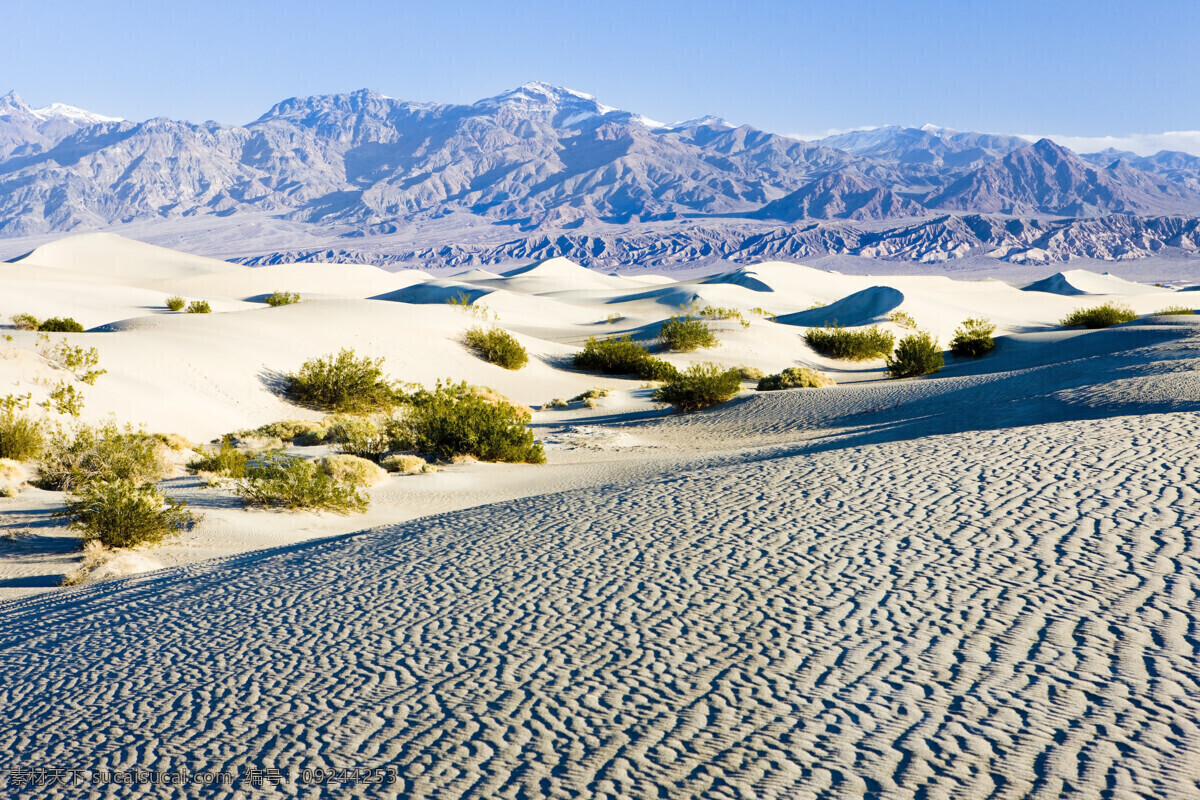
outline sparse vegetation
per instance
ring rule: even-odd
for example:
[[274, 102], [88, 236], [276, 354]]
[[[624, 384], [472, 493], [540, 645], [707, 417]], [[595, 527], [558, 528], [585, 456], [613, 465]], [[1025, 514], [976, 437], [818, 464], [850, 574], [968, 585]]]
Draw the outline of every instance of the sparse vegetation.
[[34, 331], [38, 330], [41, 323], [37, 318], [32, 315], [25, 313], [19, 313], [11, 316], [14, 327], [20, 330], [30, 331]]
[[55, 367], [71, 371], [78, 380], [89, 385], [94, 385], [96, 379], [108, 371], [103, 369], [96, 369], [99, 359], [96, 347], [86, 349], [81, 346], [74, 346], [63, 340], [51, 346], [49, 336], [44, 336], [39, 343], [37, 351]]
[[314, 445], [323, 443], [326, 439], [329, 432], [330, 421], [322, 422], [308, 420], [285, 420], [265, 424], [253, 430], [245, 430], [232, 434], [232, 438], [239, 440], [252, 437], [275, 438], [285, 442], [293, 442], [300, 445]]
[[987, 319], [979, 318], [968, 318], [956, 329], [949, 348], [955, 355], [978, 358], [991, 351], [996, 346], [992, 335], [996, 326]]
[[486, 320], [491, 316], [495, 320], [499, 319], [499, 314], [493, 314], [485, 304], [475, 303], [467, 293], [463, 291], [458, 291], [455, 295], [446, 299], [446, 304], [453, 306], [479, 319]]
[[861, 330], [850, 330], [834, 324], [828, 324], [822, 328], [812, 328], [807, 331], [805, 340], [812, 349], [821, 354], [835, 359], [859, 361], [885, 357], [891, 353], [895, 342], [893, 334], [876, 326]]
[[574, 368], [580, 370], [593, 371], [611, 375], [633, 375], [643, 380], [666, 380], [678, 374], [678, 370], [670, 363], [651, 356], [646, 348], [635, 342], [628, 336], [605, 339], [589, 338], [581, 352], [575, 354], [573, 361]]
[[1165, 316], [1188, 315], [1194, 315], [1194, 309], [1184, 306], [1169, 306], [1155, 312], [1153, 316]]
[[1065, 327], [1084, 327], [1090, 329], [1099, 329], [1122, 323], [1128, 322], [1138, 319], [1137, 315], [1130, 307], [1110, 301], [1101, 305], [1088, 308], [1080, 308], [1075, 310], [1060, 322]]
[[81, 333], [85, 331], [84, 326], [71, 317], [59, 318], [55, 317], [43, 321], [39, 324], [37, 329], [42, 332], [56, 332]]
[[741, 378], [736, 369], [727, 369], [711, 363], [691, 365], [686, 371], [671, 379], [654, 393], [654, 399], [669, 403], [681, 411], [688, 412], [703, 409], [729, 401], [741, 388]]
[[543, 405], [542, 409], [553, 409], [568, 408], [570, 403], [564, 398], [555, 398]]
[[414, 394], [398, 428], [404, 435], [396, 438], [397, 449], [413, 450], [447, 460], [457, 456], [469, 455], [484, 461], [542, 463], [546, 460], [542, 447], [527, 426], [530, 420], [530, 412], [503, 398], [486, 396], [465, 383], [439, 383], [433, 390], [421, 389]]
[[276, 291], [265, 298], [265, 302], [272, 307], [277, 307], [292, 304], [299, 303], [301, 298], [298, 293]]
[[615, 324], [625, 319], [624, 316], [618, 313], [610, 313], [606, 318], [606, 324]]
[[55, 515], [70, 519], [70, 527], [81, 532], [84, 542], [97, 541], [106, 547], [127, 548], [142, 544], [156, 544], [166, 536], [191, 527], [196, 519], [186, 508], [186, 502], [164, 497], [153, 485], [137, 483], [127, 479], [91, 481], [73, 490], [66, 499], [64, 508]]
[[188, 463], [188, 469], [195, 473], [208, 473], [222, 477], [238, 479], [245, 477], [245, 469], [249, 459], [248, 455], [234, 446], [232, 436], [225, 436], [217, 449], [204, 452], [196, 459]]
[[48, 398], [40, 404], [43, 408], [52, 409], [59, 415], [78, 417], [82, 413], [83, 405], [83, 395], [75, 386], [64, 381], [60, 381], [50, 392]]
[[663, 323], [660, 333], [660, 341], [667, 350], [678, 352], [690, 352], [700, 348], [711, 348], [718, 344], [717, 339], [703, 319], [689, 314], [672, 317]]
[[749, 310], [750, 312], [771, 320], [775, 320], [777, 316], [775, 313], [766, 310], [760, 307], [755, 307]]
[[887, 367], [890, 377], [897, 378], [914, 377], [934, 373], [944, 367], [944, 358], [936, 339], [926, 332], [920, 332], [905, 337], [897, 344], [894, 354], [887, 358]]
[[819, 371], [805, 367], [789, 367], [776, 374], [765, 376], [758, 382], [757, 391], [769, 391], [784, 390], [794, 388], [820, 388], [835, 385], [835, 381]]
[[329, 510], [338, 513], [365, 512], [369, 502], [353, 478], [336, 479], [325, 471], [315, 462], [275, 450], [247, 464], [244, 478], [236, 484], [236, 492], [248, 505], [289, 509]]
[[737, 308], [706, 306], [698, 311], [698, 315], [705, 318], [721, 320], [737, 320], [743, 328], [748, 328], [750, 323]]
[[10, 395], [0, 399], [0, 459], [10, 459], [16, 461], [27, 461], [38, 458], [45, 447], [45, 436], [41, 423], [23, 414], [28, 407], [31, 395]]
[[904, 329], [915, 330], [917, 326], [915, 319], [908, 313], [900, 310], [895, 310], [888, 314], [887, 320]]
[[160, 479], [168, 472], [161, 443], [152, 435], [128, 425], [122, 428], [111, 422], [97, 428], [81, 425], [72, 432], [59, 428], [48, 439], [48, 444], [38, 462], [39, 473], [38, 486], [50, 490], [73, 490], [91, 482], [126, 480], [138, 485]]
[[167, 309], [173, 312], [177, 312], [183, 310], [186, 304], [186, 300], [180, 296], [170, 296], [165, 301], [165, 305]]
[[594, 387], [572, 398], [569, 402], [579, 402], [591, 399], [608, 397], [610, 393], [609, 389], [598, 387]]
[[383, 360], [357, 356], [352, 349], [343, 349], [338, 354], [306, 361], [297, 372], [286, 375], [286, 392], [297, 403], [331, 412], [355, 413], [390, 409], [404, 399], [404, 394], [399, 385], [385, 377], [382, 368]]
[[392, 417], [376, 417], [342, 416], [332, 419], [325, 435], [325, 441], [334, 443], [340, 453], [378, 462], [389, 452], [402, 446], [404, 435], [400, 428], [402, 422]]
[[528, 363], [528, 354], [522, 345], [508, 332], [498, 328], [474, 327], [465, 332], [465, 340], [468, 346], [484, 360], [510, 370], [519, 370]]
[[211, 313], [212, 309], [208, 301], [200, 300], [193, 300], [186, 308], [186, 313], [193, 314], [204, 314]]

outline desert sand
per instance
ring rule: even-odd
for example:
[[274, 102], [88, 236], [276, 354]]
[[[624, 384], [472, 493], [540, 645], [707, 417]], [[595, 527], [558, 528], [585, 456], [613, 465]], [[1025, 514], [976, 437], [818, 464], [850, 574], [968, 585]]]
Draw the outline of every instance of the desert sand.
[[[58, 241], [0, 269], [0, 315], [75, 316], [90, 332], [54, 336], [97, 349], [106, 374], [85, 390], [84, 421], [114, 418], [200, 442], [271, 421], [319, 416], [290, 404], [273, 389], [279, 374], [344, 346], [385, 360], [387, 370], [404, 381], [470, 380], [534, 407], [599, 385], [614, 390], [595, 407], [536, 410], [532, 426], [547, 448], [547, 465], [452, 464], [433, 474], [393, 476], [372, 489], [367, 515], [247, 511], [235, 497], [179, 470], [160, 486], [205, 515], [195, 529], [139, 554], [138, 574], [55, 589], [80, 558], [75, 537], [49, 516], [63, 495], [30, 487], [0, 501], [0, 526], [25, 533], [0, 542], [1, 767], [229, 771], [233, 787], [179, 786], [173, 796], [622, 797], [1200, 797], [1200, 581], [1194, 432], [1200, 407], [1200, 317], [1149, 317], [1102, 331], [1064, 330], [1057, 322], [1072, 309], [1113, 299], [1147, 315], [1195, 295], [1075, 270], [1049, 276], [1031, 292], [997, 281], [839, 275], [789, 263], [732, 266], [700, 280], [595, 273], [560, 259], [510, 270], [441, 277], [335, 264], [246, 268], [98, 234]], [[682, 416], [654, 402], [641, 381], [573, 372], [568, 360], [589, 335], [654, 336], [662, 320], [692, 303], [740, 308], [751, 323], [716, 322], [720, 348], [665, 356], [673, 362], [821, 369], [838, 382], [833, 388], [743, 393], [710, 411]], [[802, 342], [805, 327], [830, 321], [906, 332], [886, 317], [900, 309], [945, 344], [967, 316], [995, 321], [1000, 345], [982, 360], [953, 359], [934, 377], [889, 381], [881, 361], [853, 364], [819, 357]], [[36, 353], [36, 333], [2, 330], [0, 394], [31, 392], [39, 401], [59, 374]], [[506, 328], [530, 351], [530, 366], [513, 373], [481, 361], [461, 345], [464, 330], [480, 323]], [[397, 782], [384, 786], [313, 784], [312, 769], [394, 766]], [[45, 797], [128, 796], [128, 786], [38, 787]], [[212, 315], [171, 314], [161, 306], [169, 294], [210, 301]], [[269, 309], [261, 298], [274, 290], [300, 291], [304, 303]], [[280, 769], [280, 785], [255, 789], [247, 776], [254, 769]], [[488, 320], [444, 302], [462, 292]]]

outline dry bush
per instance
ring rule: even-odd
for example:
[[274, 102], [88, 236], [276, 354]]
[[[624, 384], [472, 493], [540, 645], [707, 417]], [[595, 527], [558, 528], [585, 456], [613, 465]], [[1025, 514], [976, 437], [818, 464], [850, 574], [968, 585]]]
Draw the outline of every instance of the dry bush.
[[166, 477], [168, 466], [163, 445], [152, 435], [128, 425], [122, 428], [111, 422], [95, 428], [83, 424], [73, 431], [59, 428], [49, 437], [49, 443], [38, 462], [39, 477], [36, 485], [44, 489], [70, 491], [92, 482], [125, 480], [138, 485]]
[[757, 391], [767, 391], [784, 390], [794, 388], [820, 388], [835, 385], [835, 381], [819, 371], [805, 367], [791, 367], [783, 370], [779, 373], [763, 377], [759, 382], [757, 387]]
[[408, 454], [393, 454], [382, 459], [380, 465], [389, 472], [394, 472], [404, 474], [411, 474], [423, 472], [428, 463], [419, 456]]
[[266, 454], [247, 464], [244, 478], [236, 484], [235, 491], [248, 505], [292, 509], [328, 510], [338, 513], [365, 512], [369, 501], [360, 491], [360, 485], [351, 479], [338, 480], [328, 474], [315, 462], [278, 451]]
[[387, 471], [372, 461], [357, 456], [345, 454], [337, 454], [324, 457], [318, 460], [318, 464], [325, 473], [340, 483], [353, 483], [357, 485], [370, 487], [377, 484], [386, 478]]

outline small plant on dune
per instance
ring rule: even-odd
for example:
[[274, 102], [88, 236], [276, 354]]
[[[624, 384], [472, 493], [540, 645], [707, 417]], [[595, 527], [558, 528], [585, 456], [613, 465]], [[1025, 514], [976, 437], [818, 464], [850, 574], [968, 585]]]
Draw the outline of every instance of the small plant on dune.
[[39, 323], [38, 330], [42, 332], [57, 332], [80, 333], [85, 331], [84, 326], [72, 318], [68, 317], [64, 318], [51, 318]]
[[193, 314], [204, 314], [211, 313], [212, 309], [208, 301], [200, 300], [193, 300], [186, 308], [186, 313]]
[[1194, 315], [1194, 309], [1184, 306], [1169, 306], [1155, 312], [1152, 316], [1165, 316], [1188, 315]]
[[19, 313], [11, 316], [14, 327], [20, 330], [30, 331], [34, 331], [38, 330], [41, 323], [37, 318], [32, 315], [25, 313]]
[[165, 477], [168, 470], [162, 444], [152, 435], [128, 425], [122, 428], [110, 421], [97, 429], [83, 424], [73, 431], [58, 428], [48, 439], [48, 444], [38, 462], [39, 476], [37, 486], [50, 490], [69, 490], [96, 481], [130, 480], [138, 485]]
[[776, 374], [765, 376], [758, 382], [757, 391], [772, 391], [796, 388], [820, 388], [835, 385], [835, 381], [819, 371], [805, 367], [789, 367]]
[[615, 324], [625, 319], [624, 316], [618, 313], [610, 313], [606, 318], [606, 324]]
[[827, 303], [818, 300], [814, 300], [812, 304], [808, 308], [808, 310], [813, 310], [821, 308], [827, 306]]
[[60, 381], [50, 392], [47, 399], [39, 404], [46, 409], [53, 409], [57, 414], [66, 416], [79, 417], [83, 408], [83, 395], [75, 386], [64, 381]]
[[598, 387], [594, 387], [579, 394], [573, 397], [569, 402], [579, 402], [591, 399], [608, 397], [610, 393], [609, 389]]
[[737, 308], [706, 306], [697, 312], [700, 317], [718, 320], [737, 320], [743, 328], [748, 328], [750, 323], [741, 313]]
[[493, 314], [485, 304], [475, 303], [466, 292], [460, 291], [453, 296], [446, 299], [445, 303], [466, 312], [479, 319], [486, 320], [490, 316], [496, 320], [500, 319], [498, 314]]
[[265, 298], [265, 302], [272, 307], [277, 307], [286, 305], [299, 303], [302, 297], [297, 293], [276, 291]]
[[876, 326], [861, 330], [850, 330], [833, 323], [820, 328], [812, 328], [807, 331], [805, 340], [812, 349], [821, 354], [835, 359], [859, 361], [885, 357], [891, 353], [895, 342], [893, 334]]
[[360, 486], [351, 479], [339, 480], [324, 471], [318, 463], [278, 451], [265, 454], [247, 465], [244, 478], [237, 483], [235, 491], [248, 505], [289, 509], [329, 510], [338, 513], [365, 512], [369, 501], [360, 491]]
[[1138, 319], [1137, 314], [1127, 306], [1110, 301], [1098, 306], [1087, 308], [1080, 308], [1075, 310], [1060, 322], [1065, 327], [1084, 327], [1090, 329], [1099, 329], [1122, 323], [1128, 322]]
[[318, 459], [317, 463], [324, 473], [340, 483], [369, 487], [377, 484], [385, 478], [387, 473], [381, 466], [370, 460], [347, 454], [335, 454]]
[[777, 317], [777, 315], [760, 307], [755, 307], [749, 310], [752, 313], [774, 321]]
[[23, 413], [28, 407], [31, 395], [10, 395], [0, 399], [0, 459], [10, 459], [16, 461], [25, 461], [36, 459], [42, 452], [45, 445], [45, 436], [41, 424]]
[[740, 380], [747, 381], [759, 381], [764, 377], [764, 373], [761, 369], [744, 365], [740, 365], [734, 368], [738, 372]]
[[86, 349], [81, 346], [73, 346], [63, 339], [51, 347], [48, 335], [41, 338], [37, 348], [39, 353], [55, 367], [73, 372], [77, 380], [92, 386], [98, 377], [107, 373], [105, 369], [97, 369], [99, 359], [96, 347]]
[[228, 478], [238, 479], [244, 477], [246, 466], [249, 461], [248, 455], [234, 446], [233, 437], [226, 435], [216, 450], [211, 450], [201, 453], [199, 457], [188, 463], [187, 468], [194, 473], [208, 473]]
[[955, 355], [978, 358], [991, 351], [996, 346], [992, 335], [996, 326], [987, 319], [979, 318], [967, 318], [956, 330], [950, 344], [950, 349]]
[[665, 380], [678, 374], [678, 370], [670, 363], [651, 356], [646, 348], [635, 342], [628, 336], [605, 339], [589, 338], [585, 344], [584, 349], [573, 356], [574, 369], [598, 372], [611, 375], [633, 375], [643, 380]]
[[900, 310], [896, 310], [888, 314], [887, 320], [904, 329], [915, 330], [917, 327], [915, 319], [908, 313]]
[[186, 508], [186, 502], [164, 497], [152, 484], [140, 485], [131, 480], [117, 479], [109, 481], [93, 481], [73, 490], [66, 499], [65, 508], [54, 515], [70, 519], [70, 528], [80, 531], [84, 542], [95, 541], [112, 548], [127, 548], [142, 544], [156, 544], [165, 537], [194, 525], [195, 517]]
[[483, 393], [465, 383], [439, 383], [433, 390], [421, 389], [412, 396], [411, 406], [406, 409], [400, 424], [405, 435], [396, 437], [397, 449], [411, 449], [446, 461], [458, 456], [472, 456], [478, 460], [523, 463], [544, 463], [545, 456], [541, 445], [527, 426], [531, 419], [530, 412], [501, 397]]
[[729, 401], [741, 388], [741, 378], [736, 369], [727, 369], [710, 363], [692, 365], [684, 372], [667, 382], [654, 393], [654, 399], [671, 404], [681, 411], [688, 412], [703, 409]]
[[541, 410], [552, 409], [560, 409], [569, 407], [569, 402], [564, 398], [554, 398], [543, 405]]
[[184, 298], [180, 296], [170, 296], [165, 301], [165, 305], [170, 311], [175, 312], [183, 310], [186, 304], [186, 302]]
[[926, 331], [904, 337], [897, 345], [894, 354], [887, 358], [887, 367], [890, 377], [897, 378], [914, 377], [934, 373], [944, 367], [944, 358], [936, 340]]
[[665, 348], [670, 351], [681, 352], [690, 352], [700, 348], [711, 348], [718, 344], [717, 339], [703, 319], [689, 314], [672, 317], [663, 323], [660, 333], [660, 340]]
[[528, 363], [528, 354], [522, 345], [508, 332], [498, 328], [474, 327], [465, 332], [466, 345], [484, 360], [510, 370], [519, 370]]
[[306, 361], [299, 370], [286, 376], [286, 392], [297, 403], [330, 412], [354, 413], [389, 409], [404, 400], [404, 393], [397, 383], [386, 378], [382, 369], [383, 360], [357, 356], [352, 349], [343, 349], [337, 354]]

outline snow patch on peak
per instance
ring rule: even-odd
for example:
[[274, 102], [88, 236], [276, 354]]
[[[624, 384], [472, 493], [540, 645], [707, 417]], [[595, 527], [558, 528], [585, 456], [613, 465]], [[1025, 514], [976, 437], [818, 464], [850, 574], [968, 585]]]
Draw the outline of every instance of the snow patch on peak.
[[80, 124], [93, 124], [107, 122], [121, 122], [122, 118], [103, 115], [73, 106], [57, 102], [44, 107], [30, 110], [35, 117], [44, 120], [52, 118], [64, 118]]

